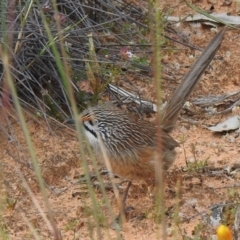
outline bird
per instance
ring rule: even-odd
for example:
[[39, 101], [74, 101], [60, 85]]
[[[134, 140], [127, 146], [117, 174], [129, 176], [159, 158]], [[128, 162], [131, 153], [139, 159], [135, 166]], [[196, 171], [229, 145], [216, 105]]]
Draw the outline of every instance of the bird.
[[[76, 119], [69, 119], [67, 123], [82, 123], [86, 137], [92, 147], [95, 154], [100, 161], [103, 162], [104, 155], [102, 151], [101, 143], [105, 150], [111, 166], [112, 172], [118, 176], [129, 181], [125, 194], [124, 199], [126, 199], [126, 195], [131, 185], [132, 180], [151, 179], [155, 176], [156, 161], [159, 161], [157, 145], [157, 124], [141, 119], [135, 119], [125, 111], [110, 102], [91, 107], [82, 112]], [[212, 40], [204, 50], [185, 76], [162, 112], [161, 116], [161, 144], [162, 142], [161, 157], [164, 171], [168, 170], [174, 161], [176, 156], [175, 148], [179, 146], [179, 143], [169, 135], [175, 126], [181, 110], [188, 97], [191, 93], [201, 77], [203, 73], [214, 57], [223, 39], [226, 28], [223, 28]]]

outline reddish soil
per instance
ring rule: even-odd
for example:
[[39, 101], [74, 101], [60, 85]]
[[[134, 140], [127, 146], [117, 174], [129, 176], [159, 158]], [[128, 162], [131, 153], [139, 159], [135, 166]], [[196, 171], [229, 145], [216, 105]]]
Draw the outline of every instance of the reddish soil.
[[[181, 143], [175, 163], [166, 174], [164, 192], [167, 231], [169, 239], [196, 239], [192, 236], [201, 236], [197, 239], [210, 239], [212, 235], [216, 234], [216, 229], [202, 219], [209, 219], [211, 213], [210, 209], [214, 204], [239, 202], [240, 195], [239, 188], [240, 174], [239, 169], [227, 171], [227, 167], [232, 167], [239, 163], [240, 143], [240, 138], [235, 131], [219, 134], [212, 133], [205, 127], [219, 122], [239, 113], [239, 109], [235, 108], [234, 112], [209, 117], [200, 107], [193, 106], [191, 110], [191, 117], [189, 111], [184, 111], [173, 134], [176, 139]], [[44, 180], [56, 193], [46, 190], [49, 203], [57, 227], [61, 233], [63, 239], [97, 239], [96, 224], [93, 218], [90, 196], [86, 184], [73, 184], [84, 172], [81, 166], [81, 157], [75, 132], [57, 124], [50, 130], [44, 121], [26, 114], [27, 125]], [[33, 239], [32, 235], [27, 224], [28, 220], [43, 239], [54, 239], [39, 210], [34, 205], [33, 200], [38, 202], [43, 214], [47, 214], [47, 210], [34, 173], [29, 167], [31, 160], [19, 122], [12, 119], [12, 139], [6, 139], [4, 135], [0, 135], [2, 192], [1, 197], [1, 229], [6, 232], [10, 239]], [[217, 60], [214, 60], [189, 100], [190, 104], [198, 96], [219, 95], [233, 92], [239, 90], [240, 80], [240, 44], [239, 31], [232, 30], [227, 32], [221, 47], [217, 55]], [[156, 239], [156, 225], [155, 220], [156, 214], [151, 193], [152, 189], [142, 182], [134, 182], [129, 194], [128, 204], [136, 209], [130, 213], [121, 233], [122, 239]], [[199, 24], [180, 24], [179, 29], [188, 34], [191, 42], [198, 46], [204, 47], [216, 33], [208, 27], [203, 27]], [[164, 63], [181, 65], [181, 73], [188, 71], [186, 66], [190, 66], [199, 54], [199, 51], [185, 49], [166, 53], [164, 57]], [[101, 191], [94, 187], [94, 192], [103, 215], [107, 213], [107, 222], [102, 221], [100, 228], [102, 232], [103, 239], [117, 239], [117, 232], [111, 229], [111, 218], [108, 213]], [[216, 12], [229, 12], [235, 16], [240, 7], [234, 1], [231, 6], [222, 6], [222, 1], [194, 1], [200, 8], [208, 10], [212, 4]], [[143, 98], [152, 100], [154, 86], [152, 82], [134, 79], [136, 85]], [[176, 16], [193, 13], [193, 12], [183, 2], [170, 14]], [[107, 190], [107, 196], [115, 214], [118, 210], [113, 190]], [[228, 209], [224, 222], [232, 227], [234, 219], [230, 213], [232, 209]], [[177, 85], [175, 82], [170, 88], [166, 82], [164, 89], [166, 97]], [[25, 180], [33, 193], [33, 199], [24, 187]], [[206, 164], [201, 165], [205, 160]]]

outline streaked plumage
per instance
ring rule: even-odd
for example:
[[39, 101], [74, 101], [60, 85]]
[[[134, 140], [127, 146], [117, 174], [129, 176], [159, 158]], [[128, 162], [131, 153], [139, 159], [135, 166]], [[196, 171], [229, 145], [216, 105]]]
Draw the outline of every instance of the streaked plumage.
[[[145, 179], [154, 176], [154, 164], [157, 158], [156, 141], [157, 143], [156, 126], [152, 123], [138, 119], [140, 120], [133, 121], [132, 117], [111, 103], [105, 104], [90, 108], [83, 112], [80, 118], [83, 123], [86, 135], [96, 154], [100, 160], [102, 156], [98, 138], [101, 137], [110, 161], [114, 173], [122, 177], [129, 179]], [[174, 148], [179, 145], [171, 136], [164, 132], [163, 133], [162, 141], [163, 147], [162, 151], [168, 157], [164, 157], [165, 166], [166, 170], [171, 164], [169, 161], [173, 162], [175, 155]]]

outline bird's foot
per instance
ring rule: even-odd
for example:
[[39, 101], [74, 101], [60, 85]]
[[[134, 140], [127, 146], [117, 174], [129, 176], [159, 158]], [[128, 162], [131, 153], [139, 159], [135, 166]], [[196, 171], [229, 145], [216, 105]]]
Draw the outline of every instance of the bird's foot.
[[127, 221], [133, 217], [134, 211], [135, 209], [133, 207], [129, 206], [124, 209], [123, 213], [119, 213], [118, 215], [115, 219], [112, 224], [112, 229], [116, 230], [120, 230], [122, 227], [123, 222], [126, 221]]

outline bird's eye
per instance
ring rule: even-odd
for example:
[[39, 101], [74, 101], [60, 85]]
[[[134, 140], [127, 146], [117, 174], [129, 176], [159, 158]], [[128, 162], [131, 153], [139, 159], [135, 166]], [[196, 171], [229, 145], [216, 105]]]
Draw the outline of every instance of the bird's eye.
[[98, 125], [98, 120], [96, 119], [89, 119], [88, 121], [91, 126], [93, 126], [96, 125], [94, 126]]
[[90, 118], [89, 123], [92, 127], [93, 126], [93, 122]]

